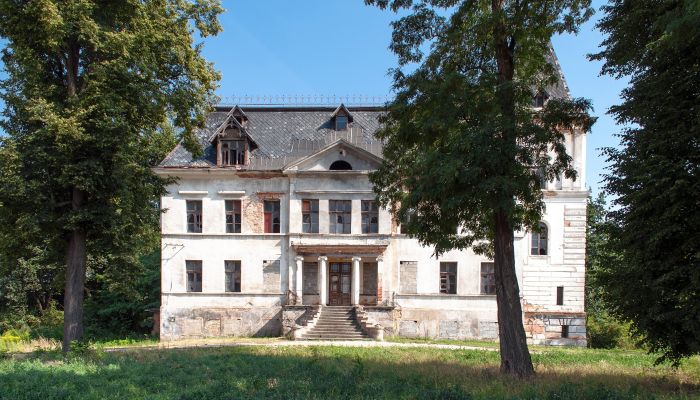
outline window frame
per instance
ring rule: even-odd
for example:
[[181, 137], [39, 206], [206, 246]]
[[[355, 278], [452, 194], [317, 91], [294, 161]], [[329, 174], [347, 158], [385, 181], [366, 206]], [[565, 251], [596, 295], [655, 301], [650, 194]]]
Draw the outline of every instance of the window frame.
[[[484, 295], [496, 295], [495, 272], [495, 262], [491, 261], [492, 262], [481, 262], [480, 266], [480, 293]], [[487, 267], [487, 272], [484, 267]]]
[[242, 221], [242, 205], [241, 200], [233, 199], [229, 200], [225, 200], [225, 229], [226, 233], [241, 233]]
[[[302, 221], [302, 233], [319, 233], [319, 199], [302, 199], [301, 207]], [[306, 221], [308, 215], [308, 223]]]
[[[222, 166], [238, 166], [245, 165], [247, 156], [248, 146], [246, 139], [238, 139], [232, 140], [228, 140], [221, 140], [221, 147], [220, 154]], [[236, 159], [232, 163], [232, 158]]]
[[564, 305], [564, 286], [557, 286], [556, 289], [556, 305], [560, 306]]
[[[224, 260], [224, 288], [225, 292], [230, 293], [242, 293], [242, 271], [241, 260]], [[233, 287], [229, 286], [233, 282]]]
[[[185, 260], [186, 288], [187, 293], [199, 293], [203, 292], [203, 271], [202, 260]], [[200, 280], [196, 281], [197, 276]], [[193, 283], [194, 287], [190, 284]]]
[[[344, 131], [348, 129], [349, 123], [349, 117], [346, 115], [336, 115], [335, 120], [335, 130], [338, 131]], [[340, 124], [341, 118], [344, 122], [344, 124]]]
[[[268, 199], [263, 201], [263, 217], [264, 233], [281, 233], [281, 203], [280, 199]], [[268, 205], [272, 205], [270, 210], [268, 210]]]
[[548, 256], [548, 226], [543, 222], [538, 223], [539, 232], [533, 231], [531, 232], [530, 249], [530, 256]]
[[[186, 215], [187, 233], [202, 233], [203, 229], [203, 204], [202, 200], [186, 200]], [[199, 207], [189, 207], [192, 206], [198, 206]]]
[[[458, 263], [453, 261], [441, 261], [440, 264], [440, 275], [439, 273], [440, 281], [439, 290], [441, 294], [452, 295], [457, 295], [457, 285]], [[443, 267], [454, 267], [454, 271], [443, 271]], [[447, 285], [446, 290], [443, 290], [443, 278]]]
[[[361, 200], [361, 212], [362, 234], [377, 234], [379, 225], [379, 203], [375, 200]], [[376, 218], [376, 222], [372, 222], [372, 217]]]
[[[352, 234], [352, 200], [329, 200], [329, 234]], [[342, 222], [338, 223], [338, 217], [342, 217]], [[338, 205], [342, 203], [343, 207], [338, 208]], [[341, 232], [338, 232], [339, 225], [341, 228]]]

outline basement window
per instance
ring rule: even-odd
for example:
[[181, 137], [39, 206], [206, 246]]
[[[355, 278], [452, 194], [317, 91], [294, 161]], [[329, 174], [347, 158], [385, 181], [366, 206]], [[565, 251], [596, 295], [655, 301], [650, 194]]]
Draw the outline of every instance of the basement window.
[[187, 289], [187, 292], [202, 292], [202, 260], [186, 260]]
[[561, 328], [561, 337], [564, 338], [568, 338], [569, 336], [569, 326], [567, 325], [562, 325]]

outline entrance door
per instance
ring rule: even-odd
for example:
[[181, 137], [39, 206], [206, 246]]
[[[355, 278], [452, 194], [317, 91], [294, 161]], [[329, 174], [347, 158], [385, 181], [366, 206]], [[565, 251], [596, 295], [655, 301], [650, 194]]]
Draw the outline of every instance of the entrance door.
[[329, 305], [334, 306], [351, 305], [351, 262], [331, 262], [329, 268]]

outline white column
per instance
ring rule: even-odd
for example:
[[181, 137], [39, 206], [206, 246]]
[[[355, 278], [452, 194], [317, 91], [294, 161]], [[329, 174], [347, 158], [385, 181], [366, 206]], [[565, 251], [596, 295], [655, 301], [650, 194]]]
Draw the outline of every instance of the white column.
[[383, 268], [383, 256], [380, 255], [376, 257], [377, 269], [377, 294], [376, 292], [377, 299], [377, 303], [379, 306], [383, 302], [385, 295], [383, 291], [384, 287], [383, 282], [383, 275], [384, 277]]
[[303, 277], [302, 270], [304, 257], [298, 255], [295, 259], [296, 268], [295, 273], [296, 278], [295, 279], [296, 304], [299, 305], [303, 304], [303, 298], [302, 275]]
[[360, 264], [361, 258], [356, 256], [352, 258], [352, 270], [351, 293], [351, 304], [355, 305], [359, 305], [360, 295]]
[[328, 258], [325, 256], [321, 256], [318, 258], [319, 264], [319, 269], [318, 278], [319, 280], [318, 285], [321, 305], [323, 306], [327, 305], [327, 295], [328, 297], [327, 288], [327, 262]]

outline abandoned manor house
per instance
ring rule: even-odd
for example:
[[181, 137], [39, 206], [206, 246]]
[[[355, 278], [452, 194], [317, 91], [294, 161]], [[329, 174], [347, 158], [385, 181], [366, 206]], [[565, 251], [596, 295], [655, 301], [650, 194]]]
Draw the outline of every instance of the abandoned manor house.
[[[180, 144], [154, 170], [161, 176], [178, 178], [163, 197], [160, 335], [162, 340], [196, 337], [235, 336], [281, 336], [311, 339], [381, 339], [386, 336], [451, 339], [498, 338], [493, 261], [470, 251], [451, 251], [434, 258], [432, 249], [403, 234], [389, 212], [377, 203], [367, 175], [382, 163], [382, 144], [374, 136], [383, 107], [349, 107], [341, 106], [251, 106], [219, 107], [207, 116], [205, 127], [196, 131], [205, 153], [196, 159]], [[543, 192], [546, 209], [538, 232], [515, 232], [515, 256], [528, 341], [535, 344], [586, 345], [584, 302], [586, 190], [585, 183], [586, 134], [576, 131], [565, 133], [567, 150], [579, 175], [576, 181], [565, 178], [545, 183]], [[564, 82], [535, 98], [535, 108], [555, 96], [569, 96]]]

